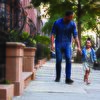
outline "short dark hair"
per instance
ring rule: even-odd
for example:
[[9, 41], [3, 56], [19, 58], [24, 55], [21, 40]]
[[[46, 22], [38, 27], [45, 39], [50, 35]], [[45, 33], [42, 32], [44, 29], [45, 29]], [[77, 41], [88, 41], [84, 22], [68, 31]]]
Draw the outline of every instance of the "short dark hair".
[[90, 37], [88, 37], [86, 41], [86, 42], [89, 41], [92, 43], [92, 41]]
[[92, 44], [92, 41], [90, 37], [88, 37], [86, 41], [86, 44], [89, 40]]
[[68, 16], [73, 15], [74, 12], [70, 10], [68, 10], [67, 12], [66, 10], [65, 16]]

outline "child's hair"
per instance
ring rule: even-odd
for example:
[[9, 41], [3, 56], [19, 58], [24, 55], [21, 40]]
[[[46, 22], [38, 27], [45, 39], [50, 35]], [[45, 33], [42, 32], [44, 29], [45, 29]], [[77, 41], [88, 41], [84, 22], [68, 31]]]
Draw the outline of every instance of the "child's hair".
[[91, 38], [87, 38], [86, 42], [87, 44], [87, 41], [90, 41], [92, 45], [92, 43]]
[[94, 44], [95, 46], [93, 39], [92, 41], [90, 37], [87, 38], [85, 45], [87, 42], [88, 41], [92, 42], [91, 43], [91, 47], [95, 49], [95, 48]]

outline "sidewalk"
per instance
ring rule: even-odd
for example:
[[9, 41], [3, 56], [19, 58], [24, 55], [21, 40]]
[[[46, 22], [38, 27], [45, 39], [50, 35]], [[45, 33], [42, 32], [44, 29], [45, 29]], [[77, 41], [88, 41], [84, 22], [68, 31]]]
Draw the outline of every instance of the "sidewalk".
[[56, 60], [52, 59], [44, 65], [43, 66], [42, 68], [38, 70], [36, 78], [36, 80], [31, 82], [29, 86], [27, 87], [22, 95], [23, 96], [14, 97], [14, 99], [12, 100], [100, 100], [100, 71], [95, 71], [93, 70], [91, 74], [92, 78], [92, 80], [91, 78], [92, 83], [91, 85], [87, 85], [84, 83], [83, 82], [83, 74], [82, 65], [80, 64], [73, 64], [72, 67], [72, 79], [75, 81], [73, 85], [69, 85], [65, 84], [65, 80], [64, 75], [65, 77], [65, 72], [64, 68], [65, 64], [63, 60], [62, 67], [63, 65], [62, 72], [62, 77], [61, 82], [58, 83], [54, 82], [55, 76], [55, 61]]

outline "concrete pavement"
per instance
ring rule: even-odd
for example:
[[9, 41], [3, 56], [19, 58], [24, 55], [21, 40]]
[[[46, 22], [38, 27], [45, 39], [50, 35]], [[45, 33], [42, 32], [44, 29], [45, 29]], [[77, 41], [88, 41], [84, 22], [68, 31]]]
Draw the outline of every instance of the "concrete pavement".
[[55, 76], [55, 61], [56, 60], [52, 59], [45, 64], [44, 64], [42, 68], [37, 71], [36, 80], [31, 82], [28, 87], [24, 90], [24, 92], [21, 96], [15, 97], [14, 96], [13, 100], [70, 100], [68, 99], [73, 100], [100, 100], [100, 71], [94, 71], [93, 69], [90, 77], [91, 81], [92, 84], [88, 85], [86, 85], [83, 81], [83, 73], [84, 73], [82, 68], [82, 64], [72, 64], [72, 79], [75, 81], [73, 85], [69, 85], [65, 84], [65, 63], [63, 60], [62, 67], [62, 75], [61, 82], [58, 83], [54, 82]]

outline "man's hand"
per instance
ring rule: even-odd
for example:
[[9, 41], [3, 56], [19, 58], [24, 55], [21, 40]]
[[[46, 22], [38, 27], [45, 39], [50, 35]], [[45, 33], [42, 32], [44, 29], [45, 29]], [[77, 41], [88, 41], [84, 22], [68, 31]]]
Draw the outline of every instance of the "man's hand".
[[77, 50], [81, 55], [82, 53], [82, 51], [80, 47], [78, 47]]
[[54, 51], [55, 49], [54, 45], [51, 45], [51, 50]]
[[79, 40], [77, 36], [75, 39], [75, 43], [77, 44], [77, 50], [81, 55], [82, 53], [80, 46]]

